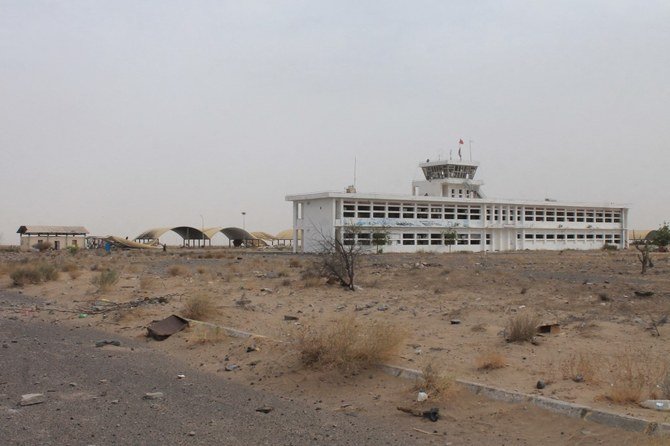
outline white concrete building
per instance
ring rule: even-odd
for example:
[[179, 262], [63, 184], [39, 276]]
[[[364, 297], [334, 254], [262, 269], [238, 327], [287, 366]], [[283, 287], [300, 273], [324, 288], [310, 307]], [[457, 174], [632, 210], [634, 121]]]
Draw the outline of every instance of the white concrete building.
[[412, 182], [412, 195], [388, 195], [357, 193], [350, 187], [347, 192], [323, 192], [287, 196], [285, 200], [293, 202], [293, 252], [315, 252], [320, 251], [324, 240], [336, 237], [346, 244], [356, 243], [373, 248], [375, 238], [384, 242], [383, 251], [388, 252], [407, 252], [426, 251], [439, 252], [460, 251], [556, 250], [569, 249], [598, 249], [607, 244], [623, 248], [627, 246], [628, 209], [622, 205], [549, 201], [526, 201], [486, 198], [481, 190], [482, 182], [474, 179], [479, 163], [460, 161], [428, 161], [420, 164], [426, 180]]

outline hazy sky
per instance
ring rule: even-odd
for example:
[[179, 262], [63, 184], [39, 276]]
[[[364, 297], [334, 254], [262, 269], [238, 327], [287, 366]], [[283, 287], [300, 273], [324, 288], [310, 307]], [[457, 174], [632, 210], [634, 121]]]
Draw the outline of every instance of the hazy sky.
[[209, 226], [242, 226], [241, 211], [246, 211], [246, 229], [274, 232], [291, 227], [291, 207], [283, 198], [291, 193], [342, 189], [352, 182], [354, 158], [357, 157], [359, 192], [409, 193], [411, 180], [421, 177], [416, 164], [456, 148], [458, 139], [473, 140], [473, 157], [481, 162], [479, 176], [489, 197], [613, 202], [631, 205], [631, 227], [653, 228], [670, 217], [670, 1], [656, 1], [313, 1], [62, 1], [0, 0], [0, 243], [18, 243], [17, 228], [23, 224], [85, 225], [93, 234], [133, 236], [150, 227], [180, 225]]

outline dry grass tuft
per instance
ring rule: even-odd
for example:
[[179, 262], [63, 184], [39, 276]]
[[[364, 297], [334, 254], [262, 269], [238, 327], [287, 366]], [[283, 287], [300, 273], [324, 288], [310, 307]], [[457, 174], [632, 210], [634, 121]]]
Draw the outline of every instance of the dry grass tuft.
[[488, 352], [477, 357], [475, 361], [475, 365], [478, 370], [492, 370], [499, 369], [503, 368], [507, 366], [506, 358], [502, 354], [495, 352]]
[[139, 285], [141, 290], [150, 290], [154, 289], [157, 283], [157, 281], [155, 277], [150, 275], [142, 275], [140, 278]]
[[381, 362], [388, 359], [399, 346], [405, 337], [405, 332], [388, 321], [377, 321], [358, 323], [354, 316], [346, 316], [325, 327], [314, 328], [302, 334], [297, 343], [303, 364], [320, 368], [334, 368], [344, 372], [354, 372]]
[[213, 301], [210, 297], [202, 295], [197, 295], [189, 298], [186, 302], [182, 310], [182, 316], [189, 319], [201, 320], [205, 320], [217, 311]]
[[61, 271], [66, 272], [71, 272], [79, 270], [79, 266], [75, 263], [71, 262], [66, 262], [61, 265]]
[[110, 291], [119, 280], [119, 275], [118, 271], [114, 270], [108, 270], [104, 271], [101, 271], [99, 275], [94, 277], [90, 282], [97, 287], [100, 292], [105, 292]]
[[655, 398], [660, 384], [668, 372], [668, 364], [664, 359], [651, 357], [647, 354], [638, 354], [630, 352], [625, 352], [611, 358], [610, 369], [610, 378], [612, 382], [603, 397], [611, 402], [619, 404], [635, 404], [649, 397]]
[[168, 274], [173, 277], [180, 276], [184, 276], [188, 274], [188, 271], [184, 266], [180, 265], [173, 265], [168, 268]]
[[523, 312], [511, 317], [505, 332], [506, 334], [506, 340], [509, 342], [530, 342], [536, 334], [540, 319], [535, 315], [529, 312]]
[[454, 378], [451, 376], [441, 372], [431, 363], [422, 368], [422, 378], [417, 381], [414, 387], [415, 390], [423, 390], [433, 399], [446, 399], [454, 389]]
[[302, 280], [304, 289], [305, 288], [312, 288], [317, 287], [323, 285], [324, 282], [322, 278], [318, 277], [309, 277]]
[[80, 277], [82, 273], [81, 271], [77, 269], [78, 270], [73, 270], [68, 272], [69, 276], [72, 280], [74, 280]]
[[302, 263], [299, 260], [295, 259], [291, 259], [289, 262], [289, 267], [293, 268], [297, 268], [302, 267]]
[[583, 382], [594, 383], [598, 381], [597, 371], [601, 368], [599, 362], [600, 362], [600, 358], [589, 353], [580, 353], [572, 355], [566, 360], [561, 363], [560, 367], [563, 378], [572, 380], [576, 382]]
[[37, 284], [45, 282], [58, 280], [59, 274], [58, 268], [51, 264], [43, 263], [39, 263], [34, 265], [21, 266], [13, 270], [10, 274], [14, 286], [21, 287], [27, 284]]

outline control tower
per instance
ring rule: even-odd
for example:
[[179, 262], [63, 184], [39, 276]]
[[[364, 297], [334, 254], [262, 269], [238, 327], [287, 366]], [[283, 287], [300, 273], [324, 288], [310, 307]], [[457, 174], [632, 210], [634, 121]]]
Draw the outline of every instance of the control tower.
[[482, 181], [474, 179], [479, 163], [471, 161], [440, 160], [436, 161], [425, 160], [427, 161], [419, 164], [426, 180], [412, 181], [412, 195], [419, 196], [435, 196], [455, 198], [461, 198], [480, 199], [485, 197], [481, 191]]

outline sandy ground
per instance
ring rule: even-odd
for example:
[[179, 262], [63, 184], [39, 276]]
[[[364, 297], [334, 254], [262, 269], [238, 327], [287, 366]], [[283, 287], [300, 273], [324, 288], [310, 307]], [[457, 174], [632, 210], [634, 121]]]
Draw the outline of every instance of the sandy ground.
[[[175, 248], [167, 252], [61, 253], [3, 253], [1, 287], [14, 290], [8, 273], [23, 263], [50, 262], [65, 270], [57, 281], [20, 288], [27, 295], [43, 297], [50, 305], [2, 308], [5, 315], [60, 319], [76, 326], [93, 326], [123, 336], [144, 339], [148, 322], [181, 312], [187, 300], [196, 295], [210, 297], [217, 307], [205, 320], [264, 335], [272, 339], [242, 339], [226, 337], [214, 330], [193, 327], [162, 342], [146, 341], [153, 347], [186, 359], [192, 364], [225, 378], [310, 402], [317, 408], [409, 419], [394, 407], [411, 404], [416, 395], [412, 384], [370, 370], [352, 374], [304, 369], [292, 343], [303, 329], [326, 327], [343, 317], [355, 317], [358, 323], [384, 319], [406, 333], [406, 339], [389, 363], [419, 369], [430, 365], [446, 375], [528, 393], [539, 394], [660, 422], [670, 422], [668, 414], [612, 401], [615, 388], [639, 387], [640, 399], [664, 396], [663, 382], [668, 369], [670, 326], [663, 323], [663, 317], [670, 314], [670, 257], [666, 254], [654, 254], [655, 267], [643, 276], [635, 252], [526, 252], [483, 254], [387, 254], [362, 256], [357, 281], [362, 289], [352, 292], [305, 275], [316, 258], [279, 252], [218, 249], [183, 250]], [[478, 421], [483, 432], [503, 432], [509, 444], [532, 443], [524, 433], [536, 428], [538, 436], [547, 428], [528, 424], [533, 407], [494, 404], [456, 391], [443, 401], [431, 401], [459, 421]], [[531, 438], [563, 444], [568, 434], [571, 444], [612, 444], [611, 432], [595, 424], [566, 419], [561, 431]], [[535, 314], [541, 321], [560, 324], [560, 332], [536, 337], [536, 343], [506, 343], [505, 331], [510, 319], [520, 314]], [[110, 291], [101, 292], [91, 282], [105, 268], [121, 272], [121, 279]], [[146, 304], [127, 310], [93, 313], [114, 303], [121, 303], [165, 296], [169, 303]], [[502, 356], [505, 367], [493, 370], [478, 369], [477, 362], [494, 354]], [[535, 389], [538, 379], [548, 383], [544, 390]], [[636, 296], [635, 291], [653, 291], [650, 297]], [[225, 372], [227, 363], [239, 366], [235, 372]], [[644, 444], [642, 437], [634, 437], [633, 444]], [[285, 316], [294, 316], [299, 319], [286, 321]]]

